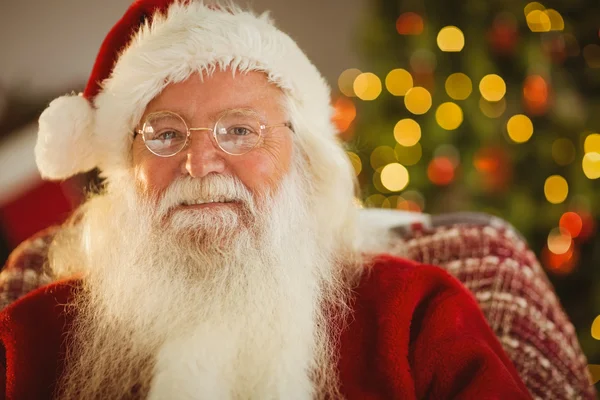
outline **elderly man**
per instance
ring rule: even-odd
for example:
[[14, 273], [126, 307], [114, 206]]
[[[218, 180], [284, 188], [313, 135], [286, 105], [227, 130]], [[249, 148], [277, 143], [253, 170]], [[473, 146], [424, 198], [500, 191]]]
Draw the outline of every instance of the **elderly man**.
[[451, 398], [474, 399], [526, 399], [530, 396], [471, 296], [458, 282], [439, 269], [379, 254], [375, 243], [387, 240], [381, 233], [358, 231], [353, 200], [353, 173], [330, 120], [329, 89], [318, 72], [290, 38], [275, 28], [267, 16], [256, 16], [233, 7], [209, 7], [196, 1], [137, 0], [111, 31], [103, 44], [83, 96], [57, 98], [42, 115], [36, 155], [41, 173], [49, 179], [62, 179], [98, 166], [106, 180], [105, 191], [88, 199], [53, 241], [48, 264], [56, 283], [36, 291], [8, 307], [0, 316], [0, 337], [4, 350], [4, 396], [8, 399], [106, 399], [129, 398], [172, 399], [298, 399], [321, 398], [374, 399]]

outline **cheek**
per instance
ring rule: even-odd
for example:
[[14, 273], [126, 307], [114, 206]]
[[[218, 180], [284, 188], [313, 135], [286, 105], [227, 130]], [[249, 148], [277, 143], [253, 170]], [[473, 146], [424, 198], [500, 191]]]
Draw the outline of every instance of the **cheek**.
[[136, 183], [142, 192], [149, 195], [162, 193], [169, 185], [173, 181], [178, 170], [178, 157], [162, 158], [155, 156], [147, 151], [144, 147], [140, 148], [135, 145], [132, 150], [133, 166]]
[[255, 150], [246, 155], [231, 159], [231, 164], [237, 177], [255, 194], [265, 194], [269, 192], [273, 192], [280, 184], [290, 169], [292, 154], [292, 146], [291, 141], [285, 141], [272, 146], [266, 145], [261, 148]]

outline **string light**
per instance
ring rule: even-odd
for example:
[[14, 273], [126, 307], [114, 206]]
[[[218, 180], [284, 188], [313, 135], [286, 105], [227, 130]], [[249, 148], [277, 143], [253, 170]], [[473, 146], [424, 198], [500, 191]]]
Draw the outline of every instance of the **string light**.
[[496, 102], [501, 100], [505, 96], [506, 92], [506, 85], [503, 79], [499, 75], [495, 74], [488, 74], [482, 78], [479, 85], [479, 89], [484, 99], [491, 102]]
[[582, 161], [582, 165], [583, 171], [586, 177], [590, 179], [596, 179], [600, 178], [600, 153], [594, 152], [590, 152], [585, 154]]
[[381, 81], [375, 74], [371, 73], [362, 73], [357, 76], [354, 82], [353, 88], [356, 95], [358, 97], [362, 100], [367, 101], [375, 100], [380, 94], [382, 90], [382, 86]]
[[396, 22], [396, 28], [397, 32], [401, 35], [418, 35], [422, 33], [424, 28], [424, 24], [423, 20], [421, 16], [413, 12], [406, 12], [399, 16]]
[[446, 52], [460, 52], [464, 48], [465, 42], [464, 34], [460, 29], [455, 26], [446, 26], [440, 30], [437, 36], [437, 44], [441, 51]]
[[503, 115], [506, 110], [506, 101], [504, 97], [500, 101], [494, 102], [490, 102], [481, 97], [479, 101], [479, 106], [481, 111], [486, 117], [491, 118], [498, 118]]
[[552, 156], [555, 162], [559, 165], [564, 166], [568, 165], [574, 161], [576, 156], [576, 150], [571, 140], [564, 138], [559, 138], [554, 141], [552, 145]]
[[538, 10], [534, 10], [529, 12], [526, 17], [526, 21], [528, 26], [532, 32], [546, 32], [550, 31], [551, 27], [551, 21], [549, 15], [544, 11]]
[[356, 153], [352, 152], [347, 152], [347, 154], [353, 167], [355, 174], [355, 176], [358, 176], [362, 170], [362, 162], [360, 158]]
[[411, 74], [407, 71], [403, 69], [394, 69], [388, 73], [385, 80], [385, 84], [387, 89], [392, 95], [397, 96], [404, 96], [413, 86], [413, 78]]
[[403, 190], [407, 186], [409, 182], [409, 174], [407, 169], [402, 165], [398, 163], [392, 163], [385, 166], [381, 172], [381, 181], [384, 187], [389, 190], [395, 192]]
[[349, 68], [351, 69], [347, 69], [341, 73], [338, 79], [338, 87], [341, 93], [348, 97], [356, 97], [354, 90], [354, 82], [357, 77], [363, 72], [358, 69], [354, 68]]
[[534, 129], [533, 124], [530, 119], [526, 116], [522, 114], [518, 114], [511, 117], [507, 124], [507, 129], [509, 137], [516, 143], [522, 143], [526, 142], [530, 139], [533, 134]]
[[559, 204], [565, 201], [568, 195], [568, 184], [566, 180], [562, 176], [558, 175], [552, 175], [546, 179], [544, 186], [544, 193], [546, 198], [550, 203], [555, 204]]
[[583, 221], [581, 217], [577, 213], [573, 212], [565, 212], [561, 217], [559, 223], [559, 227], [569, 232], [570, 236], [574, 238], [578, 237], [582, 230], [583, 226]]
[[419, 124], [412, 119], [408, 118], [400, 120], [395, 126], [394, 129], [394, 137], [397, 142], [401, 145], [407, 147], [413, 146], [418, 143], [421, 137], [421, 128]]
[[555, 228], [551, 230], [548, 236], [547, 243], [548, 249], [553, 253], [559, 255], [567, 253], [570, 248], [572, 244], [572, 238], [570, 234], [566, 229], [560, 228]]
[[447, 78], [445, 82], [445, 88], [447, 93], [452, 99], [457, 100], [464, 100], [468, 98], [472, 92], [472, 81], [466, 74], [462, 73], [454, 73]]
[[379, 146], [373, 150], [370, 156], [370, 164], [374, 171], [388, 164], [396, 161], [395, 152], [394, 154], [394, 149], [389, 146]]
[[463, 120], [463, 113], [461, 108], [456, 104], [451, 102], [447, 102], [442, 104], [437, 108], [436, 113], [436, 121], [443, 129], [448, 130], [455, 130], [462, 124]]
[[545, 8], [541, 3], [537, 2], [529, 2], [524, 8], [524, 15], [526, 16], [531, 12], [535, 10], [539, 11], [543, 11], [546, 9]]
[[431, 107], [432, 103], [432, 98], [430, 92], [426, 89], [422, 87], [417, 86], [410, 89], [406, 94], [404, 98], [404, 102], [407, 109], [412, 113], [417, 115], [421, 115], [426, 113]]
[[584, 142], [584, 151], [585, 153], [589, 153], [593, 152], [600, 153], [600, 134], [596, 133], [592, 133], [585, 137], [586, 138]]
[[560, 13], [557, 11], [553, 9], [549, 9], [545, 10], [545, 12], [548, 17], [549, 18], [551, 27], [550, 28], [551, 31], [563, 31], [564, 29], [564, 21]]
[[413, 146], [406, 147], [399, 144], [396, 146], [394, 150], [397, 160], [401, 163], [406, 166], [411, 166], [417, 164], [421, 160], [422, 156], [422, 148], [419, 142]]
[[594, 339], [599, 340], [600, 340], [600, 315], [594, 319], [591, 329], [591, 334]]

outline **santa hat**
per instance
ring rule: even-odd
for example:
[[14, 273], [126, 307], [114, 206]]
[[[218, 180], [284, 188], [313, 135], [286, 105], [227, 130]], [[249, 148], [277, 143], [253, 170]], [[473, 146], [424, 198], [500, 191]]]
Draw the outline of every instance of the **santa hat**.
[[330, 91], [324, 79], [292, 39], [276, 28], [266, 13], [260, 16], [232, 7], [216, 7], [192, 0], [136, 0], [107, 35], [101, 47], [88, 82], [82, 94], [61, 97], [53, 101], [40, 117], [38, 138], [35, 151], [37, 165], [44, 178], [59, 180], [97, 167], [107, 176], [130, 165], [130, 150], [133, 137], [132, 131], [142, 115], [148, 103], [170, 83], [183, 81], [195, 72], [210, 73], [217, 68], [223, 69], [228, 67], [238, 72], [263, 71], [271, 82], [283, 89], [291, 103], [292, 121], [299, 136], [307, 143], [314, 143], [326, 137], [327, 144], [334, 143], [335, 128], [331, 122]]

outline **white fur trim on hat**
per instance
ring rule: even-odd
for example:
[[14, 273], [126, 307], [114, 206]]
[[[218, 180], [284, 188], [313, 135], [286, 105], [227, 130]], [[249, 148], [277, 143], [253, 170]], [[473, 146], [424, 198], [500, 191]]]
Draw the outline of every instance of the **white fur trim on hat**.
[[35, 148], [35, 157], [38, 168], [43, 178], [54, 180], [61, 180], [82, 172], [86, 172], [96, 167], [97, 159], [93, 137], [94, 111], [89, 101], [80, 96], [71, 95], [60, 97], [51, 102], [49, 106], [40, 116], [39, 123], [38, 139]]

